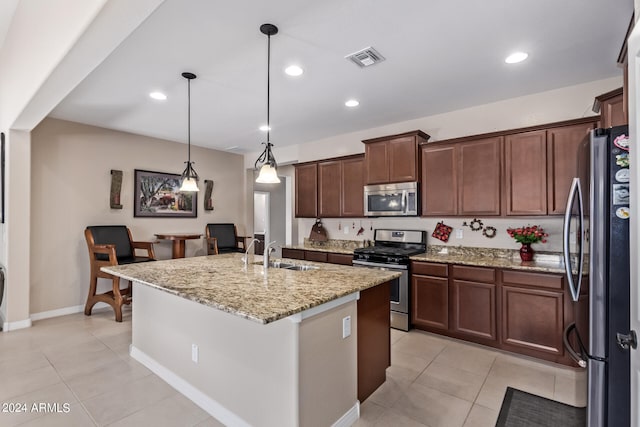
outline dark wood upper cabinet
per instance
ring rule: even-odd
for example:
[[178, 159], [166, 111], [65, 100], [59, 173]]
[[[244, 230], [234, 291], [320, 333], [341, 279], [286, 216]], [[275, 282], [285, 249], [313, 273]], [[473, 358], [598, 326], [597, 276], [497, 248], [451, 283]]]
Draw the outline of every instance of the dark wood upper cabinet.
[[364, 171], [365, 167], [364, 160], [364, 156], [357, 156], [359, 157], [341, 160], [342, 175], [341, 186], [341, 217], [360, 217], [364, 216]]
[[317, 205], [317, 198], [318, 185], [317, 172], [318, 168], [317, 163], [305, 163], [307, 164], [295, 165], [295, 217], [309, 217], [313, 218], [317, 217], [318, 212]]
[[425, 216], [436, 216], [457, 215], [457, 153], [455, 145], [437, 145], [433, 146], [427, 145], [421, 149], [422, 181], [421, 180], [422, 193], [422, 214]]
[[363, 141], [365, 144], [366, 184], [379, 184], [403, 182], [419, 181], [419, 164], [418, 145], [428, 141], [429, 135], [421, 131], [414, 131], [403, 134], [372, 139]]
[[388, 166], [389, 162], [388, 145], [387, 141], [379, 141], [381, 142], [372, 143], [365, 145], [366, 173], [366, 184], [374, 184], [389, 183], [389, 170]]
[[595, 100], [596, 112], [599, 110], [601, 117], [601, 126], [605, 128], [616, 126], [624, 125], [628, 124], [627, 109], [625, 104], [626, 100], [623, 92], [623, 88], [619, 88], [598, 96]]
[[545, 130], [541, 130], [508, 135], [505, 139], [505, 182], [506, 204], [506, 215], [547, 215], [547, 135]]
[[338, 217], [362, 217], [364, 213], [364, 155], [355, 155], [326, 160], [295, 165], [296, 177], [295, 195], [296, 203], [296, 217], [321, 217], [325, 218]]
[[[573, 178], [584, 174], [587, 170], [578, 170], [579, 161], [585, 162], [583, 150], [580, 150], [581, 146], [586, 143], [589, 133], [595, 126], [595, 121], [586, 123], [565, 126], [549, 129], [547, 133], [548, 181], [548, 215], [564, 214], [568, 195]], [[584, 188], [585, 194], [589, 194], [589, 188]]]
[[463, 216], [482, 215], [500, 215], [501, 199], [501, 165], [503, 136], [469, 141], [457, 144], [458, 156], [458, 214]]
[[342, 177], [342, 164], [340, 160], [336, 161], [318, 162], [318, 211], [320, 217], [339, 217], [341, 214], [341, 203], [342, 199], [341, 195]]

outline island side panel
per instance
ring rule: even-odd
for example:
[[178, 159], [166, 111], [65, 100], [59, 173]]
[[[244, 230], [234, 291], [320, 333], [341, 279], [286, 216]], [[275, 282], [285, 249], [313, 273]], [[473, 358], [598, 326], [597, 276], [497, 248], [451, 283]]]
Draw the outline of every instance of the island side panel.
[[[300, 350], [300, 426], [321, 427], [332, 425], [357, 404], [357, 333], [358, 329], [356, 301], [352, 301], [328, 311], [303, 320], [300, 326], [299, 338]], [[351, 318], [351, 335], [343, 339], [343, 320], [346, 316]]]
[[[285, 319], [265, 325], [223, 312], [139, 283], [134, 283], [132, 356], [138, 351], [203, 393], [207, 398], [198, 400], [192, 396], [186, 395], [226, 425], [298, 426], [298, 345], [297, 337], [299, 325]], [[192, 362], [192, 343], [198, 346], [198, 363]], [[146, 366], [167, 380], [152, 367]]]
[[358, 316], [358, 338], [357, 342], [358, 362], [358, 400], [362, 402], [386, 381], [386, 369], [391, 365], [390, 346], [390, 284], [387, 282], [360, 292], [360, 298], [357, 304]]

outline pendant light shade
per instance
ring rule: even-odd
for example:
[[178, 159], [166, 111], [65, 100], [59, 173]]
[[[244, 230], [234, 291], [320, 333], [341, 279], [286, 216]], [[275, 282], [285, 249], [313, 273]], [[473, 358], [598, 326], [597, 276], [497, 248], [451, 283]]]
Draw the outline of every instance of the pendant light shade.
[[277, 34], [278, 29], [275, 25], [269, 24], [262, 24], [259, 31], [268, 36], [267, 76], [267, 140], [264, 144], [265, 148], [261, 155], [257, 159], [254, 166], [257, 170], [260, 166], [260, 173], [256, 180], [257, 183], [280, 183], [280, 180], [277, 174], [277, 164], [271, 150], [272, 145], [270, 142], [270, 40], [271, 36]]
[[190, 81], [196, 78], [195, 74], [188, 72], [184, 72], [181, 76], [187, 79], [188, 87], [188, 158], [185, 169], [182, 174], [181, 178], [182, 182], [179, 191], [182, 192], [198, 192], [199, 190], [197, 184], [199, 178], [198, 175], [193, 167], [193, 163], [190, 159], [190, 103]]

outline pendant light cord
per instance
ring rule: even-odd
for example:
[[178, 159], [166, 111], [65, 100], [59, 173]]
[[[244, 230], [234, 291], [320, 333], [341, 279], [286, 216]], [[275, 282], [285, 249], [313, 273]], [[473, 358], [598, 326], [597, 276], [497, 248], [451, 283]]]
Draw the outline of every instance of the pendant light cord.
[[190, 117], [191, 113], [190, 112], [191, 108], [190, 93], [190, 85], [191, 79], [187, 79], [188, 83], [188, 165], [190, 165], [191, 164], [190, 159], [190, 133], [191, 135], [190, 128]]
[[271, 34], [268, 34], [268, 43], [267, 78], [267, 147], [269, 146], [270, 140], [270, 40]]

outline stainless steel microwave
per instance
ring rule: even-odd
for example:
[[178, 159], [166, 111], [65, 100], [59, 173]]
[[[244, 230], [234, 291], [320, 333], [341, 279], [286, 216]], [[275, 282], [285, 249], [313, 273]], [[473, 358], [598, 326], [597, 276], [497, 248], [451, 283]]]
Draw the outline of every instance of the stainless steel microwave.
[[418, 216], [418, 182], [408, 182], [404, 183], [373, 185], [366, 185], [364, 188], [364, 216]]

